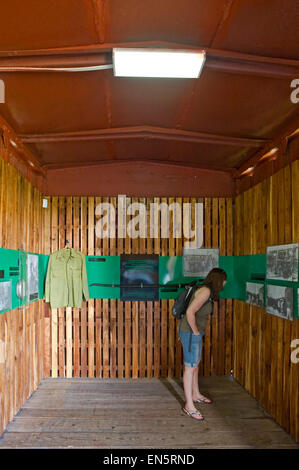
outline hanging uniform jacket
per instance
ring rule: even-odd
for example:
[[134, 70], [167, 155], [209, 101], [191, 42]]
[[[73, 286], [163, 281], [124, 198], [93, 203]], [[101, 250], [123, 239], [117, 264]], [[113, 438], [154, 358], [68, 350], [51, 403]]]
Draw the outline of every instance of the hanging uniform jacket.
[[78, 251], [72, 248], [65, 248], [50, 255], [47, 271], [45, 286], [45, 294], [44, 298], [46, 302], [50, 302], [51, 308], [74, 307], [80, 308], [82, 305], [83, 294], [86, 301], [89, 300], [89, 296], [86, 267], [85, 255]]

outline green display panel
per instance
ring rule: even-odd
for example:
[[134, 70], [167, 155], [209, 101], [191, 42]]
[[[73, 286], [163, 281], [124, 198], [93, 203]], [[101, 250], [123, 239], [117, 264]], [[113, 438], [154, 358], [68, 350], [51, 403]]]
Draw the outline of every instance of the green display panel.
[[259, 254], [255, 255], [249, 255], [235, 256], [231, 257], [233, 260], [233, 267], [231, 283], [233, 284], [232, 290], [232, 294], [231, 298], [234, 298], [245, 301], [246, 299], [246, 282], [248, 282], [260, 280], [261, 277], [266, 275], [266, 254]]
[[[266, 280], [266, 254], [258, 254], [256, 255], [232, 256], [219, 256], [219, 267], [225, 270], [227, 274], [227, 282], [220, 294], [220, 298], [232, 298], [246, 301], [246, 282], [257, 282], [265, 285], [265, 297], [267, 285], [271, 284], [292, 287], [294, 295], [293, 303], [294, 311], [294, 318], [299, 318], [298, 311], [298, 296], [299, 282], [291, 282], [279, 280]], [[121, 284], [121, 256], [86, 256], [86, 266], [90, 298], [120, 299], [121, 287], [112, 287]], [[0, 282], [9, 282], [11, 290], [11, 304], [10, 308], [0, 310], [0, 314], [35, 301], [28, 299], [27, 295], [21, 300], [17, 295], [17, 285], [20, 280], [27, 281], [27, 265], [28, 255], [35, 254], [19, 251], [0, 248]], [[182, 290], [171, 286], [175, 284], [185, 284], [199, 278], [183, 276], [183, 256], [159, 256], [159, 283], [166, 287], [159, 287], [159, 299], [175, 299]], [[49, 255], [38, 254], [38, 299], [42, 299], [44, 295], [44, 289]], [[103, 286], [90, 286], [94, 283], [105, 284]], [[104, 286], [108, 283], [112, 286]]]
[[90, 298], [120, 299], [120, 287], [89, 286], [94, 283], [111, 284], [120, 284], [120, 256], [86, 256], [86, 266]]
[[[10, 308], [0, 308], [0, 314], [26, 305], [44, 297], [44, 283], [49, 256], [38, 254], [38, 296], [34, 300], [30, 300], [27, 289], [27, 265], [28, 255], [35, 255], [37, 254], [13, 250], [0, 248], [0, 283], [10, 283]], [[24, 297], [20, 298], [17, 294], [17, 287], [23, 279], [24, 283], [23, 291]], [[1, 300], [0, 305], [2, 305]]]
[[44, 297], [45, 281], [47, 270], [48, 263], [49, 259], [49, 255], [47, 255], [39, 254], [39, 298], [43, 299], [42, 298]]
[[[160, 299], [167, 299], [176, 298], [183, 289], [170, 291], [171, 284], [187, 283], [200, 278], [196, 277], [183, 277], [183, 257], [181, 256], [174, 257], [160, 256], [159, 259], [159, 284], [168, 284], [168, 288], [160, 288]], [[223, 257], [219, 256], [219, 267], [225, 270], [228, 276], [226, 285], [220, 295], [221, 298], [234, 298], [239, 290], [234, 277], [234, 258], [236, 257], [230, 256]]]

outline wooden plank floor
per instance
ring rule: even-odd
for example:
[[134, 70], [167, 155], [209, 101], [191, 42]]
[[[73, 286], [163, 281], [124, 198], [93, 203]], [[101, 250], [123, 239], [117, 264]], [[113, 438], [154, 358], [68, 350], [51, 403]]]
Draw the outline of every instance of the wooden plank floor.
[[63, 379], [44, 379], [38, 388], [27, 401], [10, 424], [0, 438], [0, 448], [159, 448], [223, 448], [275, 448], [286, 449], [299, 447], [293, 440], [263, 409], [241, 386], [230, 377], [200, 377], [200, 392], [212, 398], [214, 403], [198, 405], [205, 418], [204, 422], [198, 422], [185, 415], [180, 408], [184, 405], [183, 381], [174, 379]]

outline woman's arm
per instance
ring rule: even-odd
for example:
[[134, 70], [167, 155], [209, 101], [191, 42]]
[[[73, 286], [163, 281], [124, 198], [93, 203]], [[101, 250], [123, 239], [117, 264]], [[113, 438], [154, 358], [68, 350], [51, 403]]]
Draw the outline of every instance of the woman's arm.
[[192, 330], [195, 335], [199, 335], [199, 332], [196, 323], [195, 314], [208, 299], [210, 296], [210, 289], [207, 287], [203, 286], [196, 292], [193, 300], [188, 307], [186, 311], [186, 317], [189, 324]]

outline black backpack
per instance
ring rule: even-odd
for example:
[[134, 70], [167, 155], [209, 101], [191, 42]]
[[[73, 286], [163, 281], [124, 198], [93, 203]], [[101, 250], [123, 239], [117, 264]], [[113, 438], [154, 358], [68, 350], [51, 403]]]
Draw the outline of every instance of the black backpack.
[[185, 314], [191, 299], [194, 292], [197, 288], [197, 282], [196, 280], [184, 287], [184, 290], [176, 299], [172, 308], [172, 315], [177, 319], [181, 319]]

